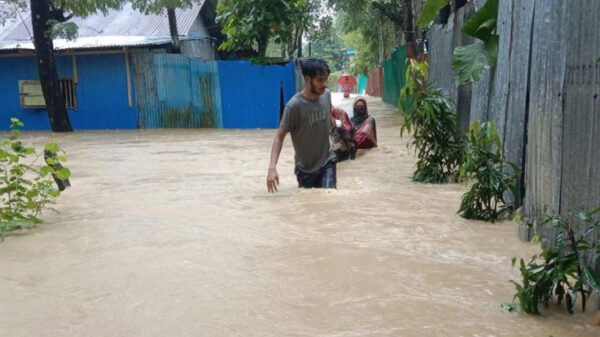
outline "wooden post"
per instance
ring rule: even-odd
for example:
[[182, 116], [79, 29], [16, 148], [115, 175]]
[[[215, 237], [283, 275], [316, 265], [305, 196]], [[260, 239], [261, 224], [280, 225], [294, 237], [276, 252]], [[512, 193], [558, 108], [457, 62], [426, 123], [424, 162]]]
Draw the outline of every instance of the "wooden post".
[[73, 78], [73, 82], [74, 84], [78, 84], [78, 72], [77, 57], [74, 53], [72, 56]]
[[129, 108], [133, 108], [132, 88], [131, 81], [131, 75], [129, 57], [128, 49], [125, 46], [123, 49], [125, 60], [126, 69], [127, 85], [128, 102]]

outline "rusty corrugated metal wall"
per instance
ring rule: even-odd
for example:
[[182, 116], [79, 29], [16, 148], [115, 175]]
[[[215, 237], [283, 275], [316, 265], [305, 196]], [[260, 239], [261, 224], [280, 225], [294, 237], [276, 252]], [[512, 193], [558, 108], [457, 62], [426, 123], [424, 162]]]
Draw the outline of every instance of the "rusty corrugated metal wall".
[[[566, 58], [563, 96], [563, 128], [561, 186], [560, 192], [561, 208], [562, 213], [571, 208], [582, 207], [590, 209], [600, 206], [600, 65], [598, 61], [600, 54], [600, 1], [594, 0], [578, 0], [576, 6], [569, 5], [569, 19], [564, 26], [566, 30], [565, 38]], [[592, 263], [594, 257], [591, 252], [586, 258], [588, 263]], [[596, 263], [596, 270], [600, 273], [600, 258]], [[600, 231], [596, 231], [596, 239], [600, 237]]]
[[263, 66], [254, 65], [247, 61], [203, 61], [176, 54], [152, 53], [147, 50], [133, 52], [135, 75], [138, 128], [276, 128], [284, 105], [296, 92], [296, 80], [293, 63]]
[[454, 49], [458, 46], [468, 45], [473, 42], [473, 38], [461, 33], [460, 29], [475, 11], [474, 3], [470, 3], [451, 15], [446, 25], [434, 25], [429, 33], [430, 39], [430, 48], [428, 56], [430, 82], [434, 83], [436, 87], [440, 88], [456, 102], [457, 116], [459, 130], [466, 131], [470, 120], [471, 98], [471, 85], [467, 85], [457, 86], [455, 80], [452, 68], [452, 62]]
[[220, 86], [218, 67], [216, 61], [203, 61], [191, 59], [181, 55], [152, 53], [146, 50], [133, 52], [136, 86], [136, 98], [138, 114], [138, 128], [181, 128], [222, 127], [222, 116]]
[[[600, 64], [598, 60], [600, 53], [600, 0], [507, 0], [500, 1], [497, 31], [500, 36], [500, 50], [497, 68], [473, 85], [469, 120], [494, 120], [498, 125], [498, 132], [503, 142], [503, 150], [507, 159], [516, 163], [524, 170], [524, 215], [539, 223], [546, 207], [565, 216], [569, 211], [580, 207], [591, 209], [600, 206], [600, 129]], [[434, 26], [430, 32], [430, 74], [436, 86], [440, 86], [452, 95], [456, 92], [451, 65], [451, 52], [456, 46], [455, 32], [461, 29], [452, 16], [447, 26]], [[537, 230], [546, 240], [553, 241], [554, 234], [538, 226]], [[466, 7], [458, 11], [457, 16], [465, 15]], [[592, 264], [593, 256], [586, 256], [587, 262]], [[600, 272], [600, 261], [596, 261], [596, 270]], [[480, 7], [485, 1], [477, 0]], [[461, 96], [458, 92], [455, 97], [460, 100]]]
[[381, 97], [383, 93], [382, 87], [383, 85], [383, 68], [379, 67], [375, 67], [371, 72], [368, 77], [367, 87], [366, 90], [366, 94], [372, 96], [377, 97]]

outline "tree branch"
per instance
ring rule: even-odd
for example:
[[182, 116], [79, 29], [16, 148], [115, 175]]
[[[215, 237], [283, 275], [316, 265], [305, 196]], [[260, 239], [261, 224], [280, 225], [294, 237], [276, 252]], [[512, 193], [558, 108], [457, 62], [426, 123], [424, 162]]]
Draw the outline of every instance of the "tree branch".
[[50, 18], [59, 22], [63, 23], [69, 20], [73, 17], [73, 13], [72, 13], [67, 16], [64, 15], [64, 2], [61, 1], [61, 3], [59, 7], [55, 5], [53, 0], [49, 0], [50, 10]]
[[399, 4], [388, 4], [376, 2], [372, 2], [372, 7], [377, 10], [383, 15], [387, 17], [396, 25], [398, 25], [403, 28], [405, 26], [403, 12], [403, 6]]

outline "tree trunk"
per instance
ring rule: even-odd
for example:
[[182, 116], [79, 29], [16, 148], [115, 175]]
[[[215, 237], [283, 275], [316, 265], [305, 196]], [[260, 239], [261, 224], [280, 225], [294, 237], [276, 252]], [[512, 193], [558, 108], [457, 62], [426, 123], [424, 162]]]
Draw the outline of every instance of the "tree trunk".
[[297, 40], [297, 49], [298, 47], [297, 57], [299, 58], [303, 57], [303, 53], [302, 48], [303, 48], [302, 41], [302, 32], [300, 32], [300, 33]]
[[[258, 42], [258, 52], [259, 56], [264, 57], [266, 56], [266, 52], [268, 44], [268, 35], [264, 34], [257, 42]], [[284, 45], [284, 44], [282, 41], [282, 45]]]
[[309, 41], [308, 44], [308, 56], [311, 57], [312, 55], [312, 41]]
[[181, 53], [181, 47], [180, 43], [176, 16], [175, 9], [173, 8], [168, 8], [167, 11], [169, 23], [170, 32], [172, 41], [172, 53], [179, 54]]
[[380, 17], [379, 19], [378, 26], [378, 34], [379, 54], [379, 62], [381, 65], [385, 59], [384, 54], [384, 50], [383, 31], [383, 21]]
[[413, 7], [412, 0], [404, 0], [405, 5], [404, 18], [404, 33], [407, 51], [407, 57], [412, 59], [416, 58], [415, 37], [415, 29], [414, 22]]
[[40, 81], [52, 129], [55, 132], [68, 132], [73, 131], [69, 118], [64, 99], [63, 93], [60, 87], [57, 72], [52, 39], [50, 35], [50, 28], [49, 24], [50, 14], [50, 7], [49, 0], [31, 0], [30, 2], [35, 51]]

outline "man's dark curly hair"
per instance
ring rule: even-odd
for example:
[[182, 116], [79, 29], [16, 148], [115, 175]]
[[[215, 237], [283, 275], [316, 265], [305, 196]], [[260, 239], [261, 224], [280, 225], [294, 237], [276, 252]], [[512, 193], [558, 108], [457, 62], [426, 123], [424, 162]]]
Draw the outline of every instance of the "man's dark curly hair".
[[308, 76], [312, 78], [320, 75], [325, 73], [330, 74], [330, 70], [327, 64], [324, 60], [315, 58], [304, 58], [299, 61], [303, 76]]

